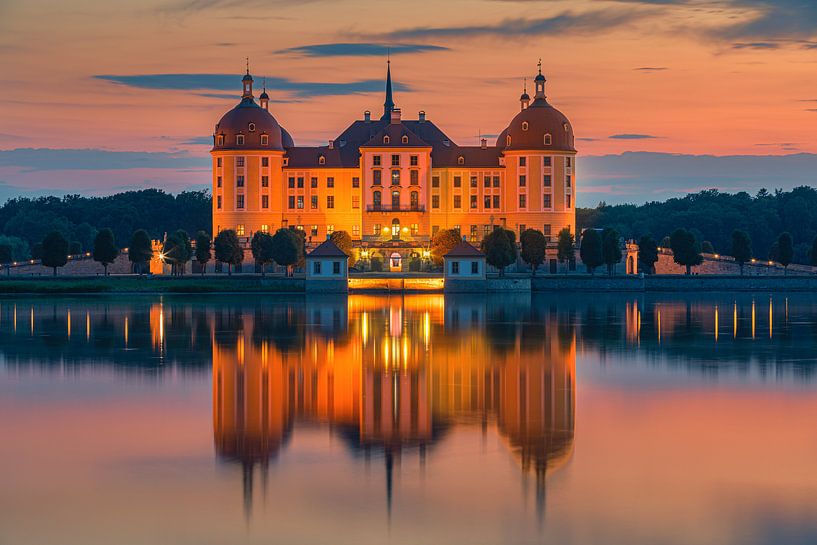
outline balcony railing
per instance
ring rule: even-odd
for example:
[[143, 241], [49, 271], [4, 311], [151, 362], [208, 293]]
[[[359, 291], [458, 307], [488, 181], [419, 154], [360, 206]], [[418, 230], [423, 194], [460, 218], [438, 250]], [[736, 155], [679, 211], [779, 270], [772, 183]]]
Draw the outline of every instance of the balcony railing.
[[367, 205], [366, 210], [368, 212], [425, 212], [425, 205], [414, 204], [416, 205]]

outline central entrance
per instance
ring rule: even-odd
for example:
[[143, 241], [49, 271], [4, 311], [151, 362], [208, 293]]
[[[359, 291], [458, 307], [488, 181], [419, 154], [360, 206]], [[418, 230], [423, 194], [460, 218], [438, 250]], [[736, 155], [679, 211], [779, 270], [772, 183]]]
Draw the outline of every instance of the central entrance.
[[402, 258], [400, 254], [396, 252], [393, 252], [390, 257], [389, 264], [390, 262], [390, 269], [389, 267], [390, 272], [402, 272]]

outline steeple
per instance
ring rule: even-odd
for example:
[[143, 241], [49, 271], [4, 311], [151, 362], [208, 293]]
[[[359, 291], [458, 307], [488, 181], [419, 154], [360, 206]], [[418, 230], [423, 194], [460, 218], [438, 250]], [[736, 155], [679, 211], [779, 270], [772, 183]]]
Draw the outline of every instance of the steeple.
[[526, 79], [525, 77], [523, 85], [523, 92], [520, 97], [521, 107], [522, 110], [526, 109], [529, 105], [530, 97], [527, 92]]
[[247, 56], [246, 65], [246, 73], [242, 80], [243, 86], [243, 90], [242, 99], [253, 99], [253, 91], [252, 87], [253, 83], [253, 79], [249, 71], [249, 60]]
[[546, 99], [545, 92], [545, 85], [546, 79], [542, 72], [542, 62], [540, 57], [538, 64], [538, 75], [534, 78], [535, 86], [535, 100]]
[[385, 100], [384, 105], [384, 113], [380, 120], [390, 120], [391, 116], [391, 113], [394, 109], [395, 105], [393, 101], [392, 84], [390, 70], [390, 58], [387, 61], [387, 69], [386, 92]]
[[264, 78], [263, 83], [263, 90], [259, 97], [260, 105], [263, 109], [268, 111], [269, 96], [266, 91], [266, 78]]

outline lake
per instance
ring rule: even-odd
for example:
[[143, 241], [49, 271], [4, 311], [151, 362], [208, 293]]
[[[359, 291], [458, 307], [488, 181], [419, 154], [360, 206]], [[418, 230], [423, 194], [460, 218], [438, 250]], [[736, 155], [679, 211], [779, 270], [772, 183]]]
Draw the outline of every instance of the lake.
[[807, 294], [595, 295], [456, 296], [431, 295], [322, 297], [242, 296], [103, 296], [0, 299], [0, 544], [421, 544], [760, 544], [817, 543], [817, 297]]

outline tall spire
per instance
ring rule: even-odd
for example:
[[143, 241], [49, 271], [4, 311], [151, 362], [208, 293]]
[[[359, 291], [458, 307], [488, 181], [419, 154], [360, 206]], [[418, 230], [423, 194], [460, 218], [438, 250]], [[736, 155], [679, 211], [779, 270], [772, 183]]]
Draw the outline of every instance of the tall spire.
[[246, 61], [246, 73], [242, 80], [243, 88], [242, 99], [253, 99], [253, 79], [249, 71], [249, 59], [247, 56]]
[[535, 88], [535, 99], [539, 100], [539, 99], [543, 100], [546, 99], [545, 90], [545, 85], [546, 79], [542, 72], [542, 61], [540, 57], [538, 64], [538, 75], [534, 78]]
[[384, 113], [380, 120], [390, 120], [391, 116], [391, 113], [394, 109], [395, 105], [393, 101], [392, 83], [391, 79], [390, 68], [390, 57], [387, 61], [387, 69], [386, 92], [385, 100], [384, 105]]

